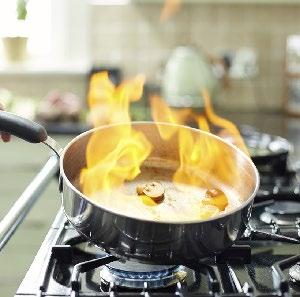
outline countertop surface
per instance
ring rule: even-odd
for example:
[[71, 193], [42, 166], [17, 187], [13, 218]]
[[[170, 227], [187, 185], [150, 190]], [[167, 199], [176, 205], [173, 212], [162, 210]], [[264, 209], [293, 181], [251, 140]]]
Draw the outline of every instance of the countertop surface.
[[[26, 271], [33, 259], [60, 205], [57, 183], [54, 179], [22, 225], [5, 248], [0, 254], [0, 279], [1, 297], [13, 296]], [[0, 218], [1, 219], [42, 166], [49, 156], [49, 150], [44, 146], [37, 144], [28, 144], [21, 140], [14, 138], [9, 144], [0, 143], [0, 196], [1, 201]], [[219, 114], [239, 125], [251, 125], [256, 127], [259, 131], [282, 136], [286, 138], [294, 145], [295, 149], [292, 159], [296, 161], [300, 159], [300, 119], [286, 117], [279, 113], [222, 113]], [[73, 137], [72, 136], [52, 135], [63, 146], [67, 144]]]

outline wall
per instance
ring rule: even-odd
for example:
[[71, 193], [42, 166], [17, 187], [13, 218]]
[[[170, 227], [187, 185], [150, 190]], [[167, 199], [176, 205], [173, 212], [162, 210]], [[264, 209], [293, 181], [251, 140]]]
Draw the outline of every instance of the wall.
[[212, 54], [219, 54], [223, 49], [238, 48], [244, 46], [254, 47], [258, 50], [260, 72], [259, 76], [251, 81], [234, 81], [231, 88], [227, 91], [220, 94], [219, 101], [223, 108], [234, 109], [268, 109], [272, 110], [280, 108], [284, 89], [284, 65], [285, 43], [287, 35], [300, 33], [300, 5], [252, 5], [242, 4], [238, 5], [194, 4], [185, 4], [179, 14], [172, 19], [164, 23], [159, 23], [160, 4], [133, 4], [128, 6], [116, 6], [112, 7], [98, 6], [93, 9], [92, 14], [91, 52], [94, 61], [106, 64], [112, 64], [121, 65], [129, 76], [142, 71], [147, 74], [149, 80], [155, 80], [161, 67], [174, 47], [181, 44], [194, 44]]
[[[29, 98], [34, 100], [37, 102], [41, 101], [48, 93], [49, 91], [56, 90], [63, 92], [67, 91], [72, 92], [78, 95], [84, 101], [86, 97], [87, 81], [86, 75], [82, 73], [78, 74], [69, 74], [47, 73], [34, 73], [23, 73], [0, 73], [0, 89], [6, 89], [10, 91], [13, 95], [16, 100], [27, 99]], [[1, 97], [0, 100], [1, 103]]]
[[[125, 6], [91, 6], [90, 16], [87, 20], [90, 34], [89, 39], [89, 44], [91, 60], [100, 64], [121, 66], [125, 71], [126, 75], [131, 76], [141, 72], [146, 73], [149, 81], [159, 82], [159, 75], [172, 49], [180, 44], [193, 44], [201, 48], [208, 53], [218, 55], [222, 50], [247, 46], [256, 48], [259, 55], [259, 63], [260, 71], [259, 76], [252, 80], [232, 81], [230, 89], [220, 92], [217, 103], [224, 109], [244, 110], [257, 109], [277, 110], [281, 107], [281, 103], [284, 91], [284, 61], [286, 37], [290, 34], [300, 33], [300, 5], [260, 5], [240, 4], [236, 5], [224, 4], [185, 4], [179, 14], [165, 23], [159, 23], [161, 4], [133, 4]], [[3, 72], [0, 76], [0, 88], [8, 88], [17, 94], [25, 97], [32, 96], [40, 100], [50, 89], [70, 90], [77, 93], [84, 99], [86, 88], [86, 76], [83, 72], [78, 75], [36, 75], [26, 74], [14, 75]]]

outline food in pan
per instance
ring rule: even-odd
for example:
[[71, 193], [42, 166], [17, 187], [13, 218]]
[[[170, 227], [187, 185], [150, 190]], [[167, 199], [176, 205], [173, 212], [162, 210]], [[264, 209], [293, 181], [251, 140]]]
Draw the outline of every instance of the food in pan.
[[162, 201], [164, 197], [164, 192], [165, 192], [164, 188], [162, 184], [158, 182], [152, 181], [153, 182], [149, 182], [137, 186], [136, 189], [138, 195], [144, 195], [152, 199], [153, 201], [158, 202]]
[[205, 205], [212, 205], [217, 207], [220, 211], [224, 211], [228, 205], [228, 199], [226, 195], [222, 190], [218, 189], [208, 189], [206, 192], [205, 197], [206, 198], [202, 200], [202, 203]]
[[102, 206], [125, 215], [144, 219], [162, 221], [182, 221], [205, 220], [213, 217], [228, 210], [234, 206], [240, 204], [238, 197], [232, 195], [228, 196], [220, 190], [221, 194], [217, 196], [209, 198], [206, 197], [206, 189], [199, 188], [188, 185], [174, 185], [173, 182], [160, 180], [159, 183], [164, 190], [163, 197], [151, 197], [143, 193], [139, 194], [135, 193], [136, 189], [140, 187], [139, 183], [135, 182], [124, 184], [121, 188], [112, 190], [109, 196], [99, 192], [93, 196], [94, 202], [99, 202]]
[[[130, 114], [130, 103], [136, 101], [142, 96], [145, 77], [139, 76], [133, 80], [125, 82], [116, 87], [109, 81], [107, 73], [100, 73], [92, 78], [89, 96], [89, 106], [95, 116], [93, 122], [95, 126], [103, 127], [94, 131], [86, 143], [85, 159], [80, 170], [79, 190], [98, 206], [118, 214], [143, 219], [160, 221], [193, 222], [209, 219], [241, 205], [248, 196], [247, 190], [253, 186], [252, 179], [247, 186], [244, 182], [249, 180], [249, 174], [244, 165], [249, 162], [246, 156], [228, 143], [207, 132], [225, 133], [233, 137], [233, 143], [246, 153], [247, 150], [239, 133], [233, 124], [219, 117], [214, 114], [206, 90], [201, 93], [206, 105], [205, 114], [197, 114], [190, 109], [178, 110], [172, 109], [158, 96], [152, 96], [151, 101], [151, 114], [155, 124], [133, 123]], [[206, 132], [184, 126], [184, 124], [194, 124]], [[101, 126], [107, 124], [112, 126]]]
[[174, 222], [179, 221], [185, 221], [206, 220], [237, 207], [241, 202], [239, 196], [232, 190], [221, 184], [213, 188], [203, 188], [185, 184], [177, 184], [171, 181], [170, 177], [171, 173], [166, 170], [161, 169], [159, 174], [157, 170], [144, 170], [142, 175], [133, 181], [127, 182], [121, 186], [111, 190], [110, 193], [99, 192], [92, 195], [92, 200], [102, 206], [112, 211], [128, 216], [149, 220]]

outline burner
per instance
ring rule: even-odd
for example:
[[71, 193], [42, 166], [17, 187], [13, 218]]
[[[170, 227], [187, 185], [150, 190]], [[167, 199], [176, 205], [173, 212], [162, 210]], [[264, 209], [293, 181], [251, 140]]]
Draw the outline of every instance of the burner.
[[300, 283], [300, 262], [299, 262], [293, 266], [289, 269], [289, 274], [292, 282], [299, 283]]
[[296, 224], [300, 215], [300, 203], [296, 202], [281, 201], [277, 201], [272, 204], [265, 207], [265, 211], [260, 214], [260, 220], [265, 223], [268, 224], [276, 223], [278, 225], [291, 225]]
[[100, 273], [101, 278], [105, 283], [109, 283], [114, 282], [117, 286], [137, 289], [140, 288], [147, 288], [151, 289], [171, 286], [175, 284], [179, 281], [183, 281], [186, 277], [186, 273], [183, 266], [150, 265], [127, 261], [123, 263], [118, 261], [116, 261], [111, 263], [104, 266]]

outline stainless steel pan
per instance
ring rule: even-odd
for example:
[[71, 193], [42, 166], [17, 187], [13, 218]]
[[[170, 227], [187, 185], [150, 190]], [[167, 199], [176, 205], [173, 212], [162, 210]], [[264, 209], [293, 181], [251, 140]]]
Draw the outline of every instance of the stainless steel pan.
[[[8, 132], [31, 143], [44, 143], [51, 147], [60, 157], [60, 188], [65, 215], [77, 231], [89, 240], [109, 253], [118, 257], [148, 263], [158, 263], [162, 264], [177, 263], [183, 263], [218, 253], [230, 246], [241, 237], [245, 230], [249, 221], [254, 197], [259, 185], [259, 175], [251, 159], [234, 146], [211, 134], [199, 130], [181, 126], [181, 129], [189, 129], [194, 136], [205, 137], [223, 147], [226, 152], [235, 163], [238, 172], [234, 182], [228, 186], [235, 187], [243, 201], [241, 205], [232, 210], [208, 220], [202, 221], [180, 222], [165, 222], [145, 220], [123, 215], [97, 205], [81, 192], [77, 182], [80, 171], [86, 164], [86, 149], [88, 141], [92, 133], [102, 133], [108, 129], [113, 129], [114, 125], [103, 126], [84, 133], [73, 139], [64, 150], [60, 150], [52, 139], [48, 137], [44, 128], [38, 124], [9, 113], [0, 111], [0, 131]], [[156, 124], [151, 122], [133, 122], [134, 129], [142, 131], [145, 135], [155, 145], [151, 156], [178, 160], [178, 153], [172, 139], [166, 146], [158, 143], [159, 136]], [[105, 138], [101, 144], [105, 146]], [[171, 124], [161, 123], [162, 126]]]

